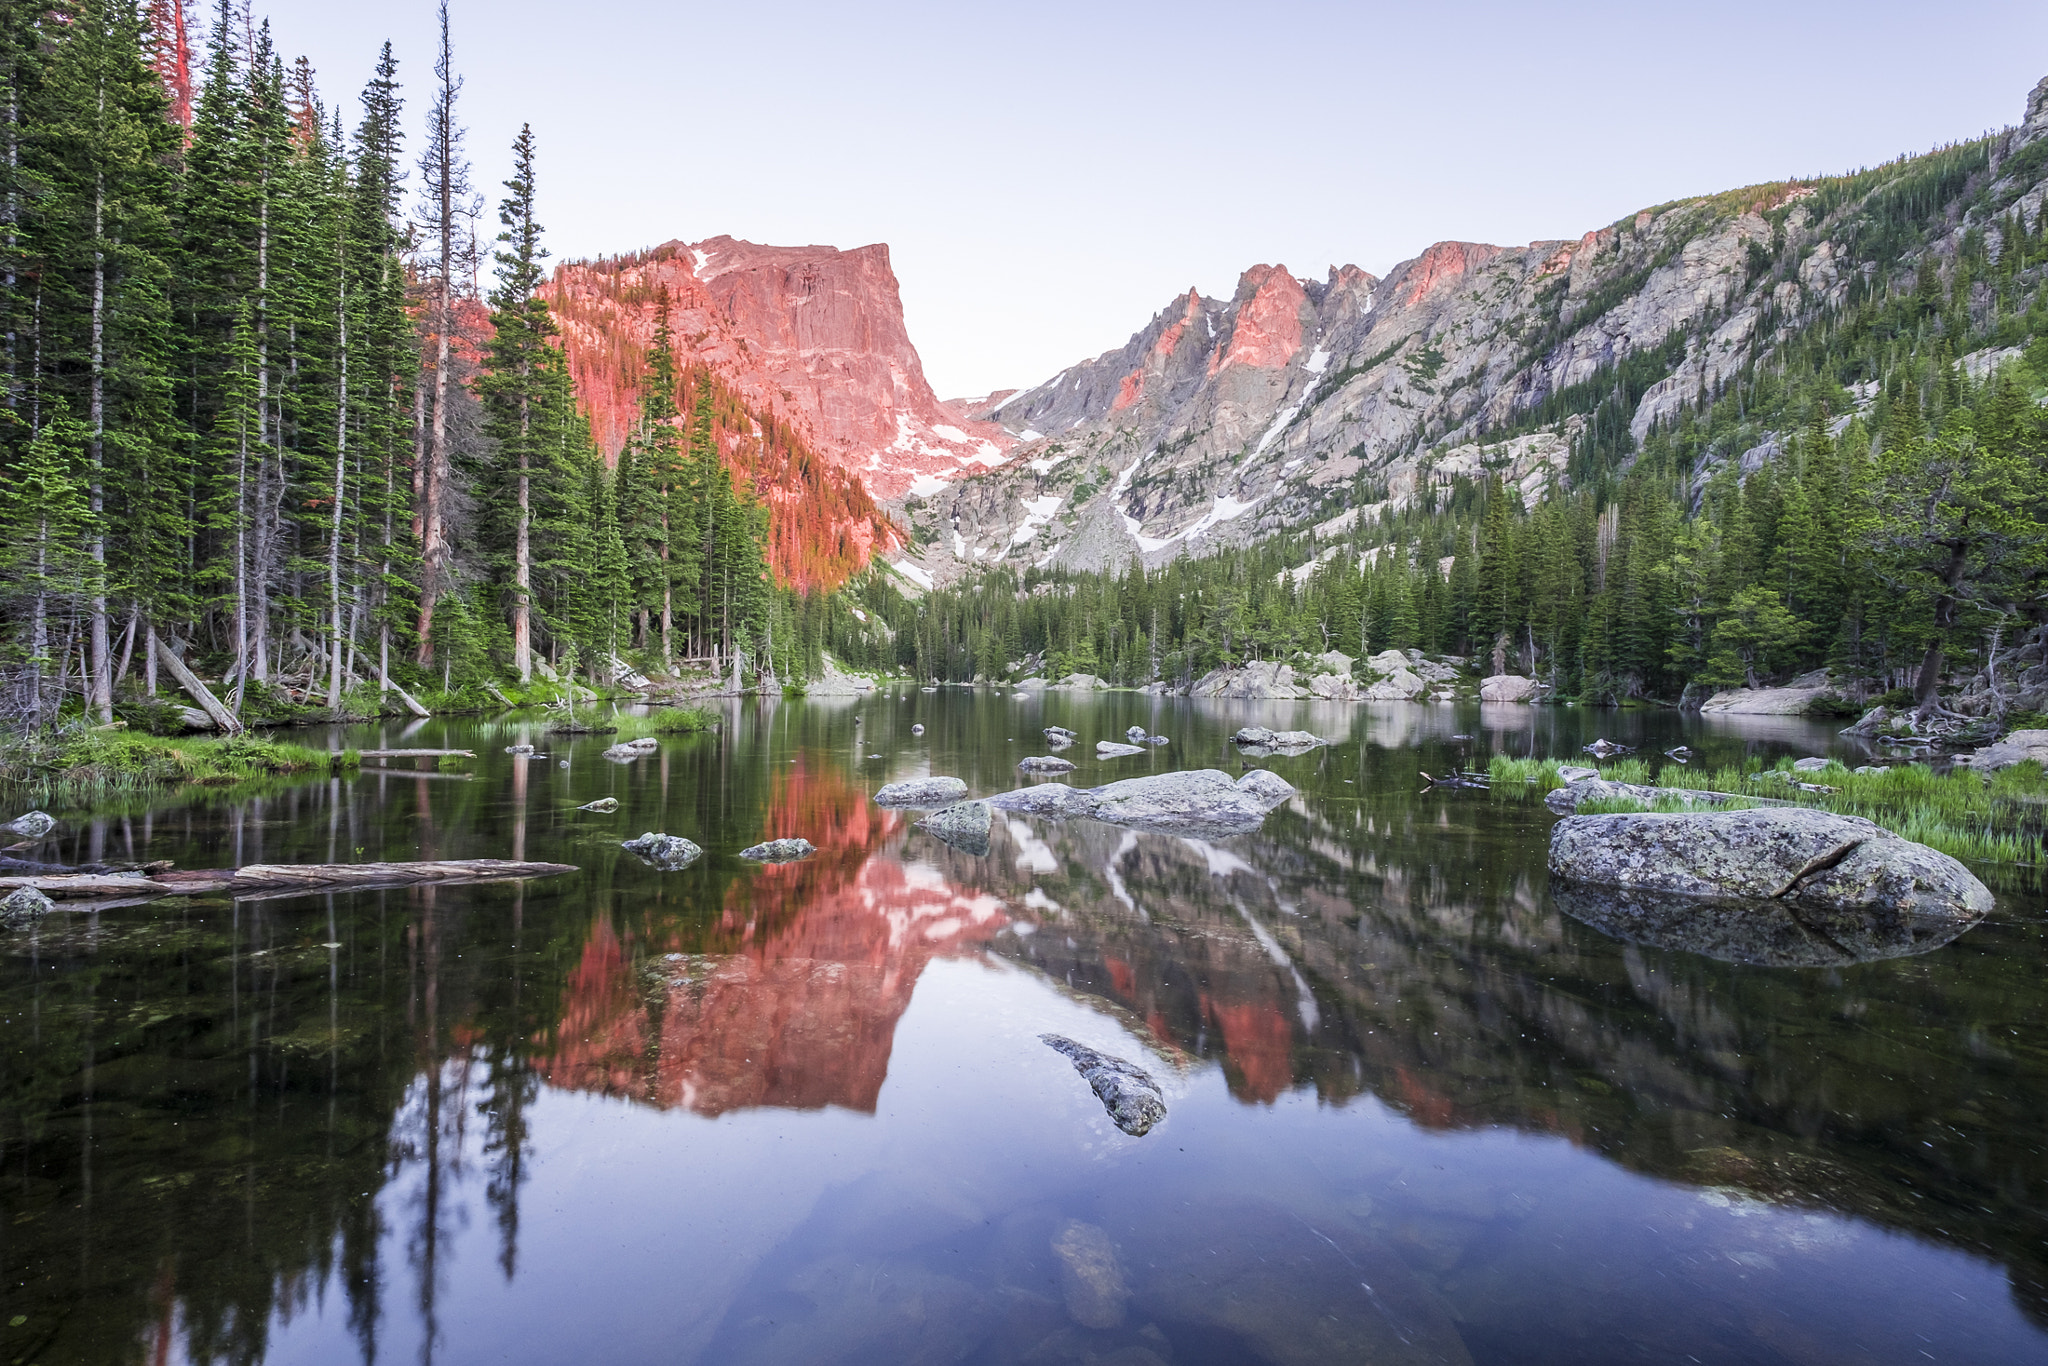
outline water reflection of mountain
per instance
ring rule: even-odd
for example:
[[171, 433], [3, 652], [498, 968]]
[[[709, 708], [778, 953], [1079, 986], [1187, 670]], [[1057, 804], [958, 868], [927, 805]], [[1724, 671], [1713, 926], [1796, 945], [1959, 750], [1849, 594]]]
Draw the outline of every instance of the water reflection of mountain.
[[1368, 1092], [1432, 1128], [1504, 1126], [1559, 1134], [1628, 1167], [1673, 1180], [1744, 1188], [1773, 1200], [1834, 1208], [1997, 1257], [2008, 1265], [2018, 1298], [2040, 1319], [2048, 1276], [2048, 1166], [2037, 1140], [2048, 1120], [2048, 1060], [2017, 1033], [2033, 955], [1987, 938], [2024, 932], [1994, 925], [1934, 956], [1820, 970], [1752, 969], [1611, 940], [1564, 917], [1528, 870], [1541, 866], [1461, 827], [1460, 808], [1447, 802], [1436, 825], [1420, 810], [1390, 819], [1361, 805], [1353, 830], [1300, 810], [1276, 816], [1267, 834], [1215, 844], [1081, 824], [999, 822], [999, 845], [989, 860], [954, 860], [948, 871], [1034, 909], [1038, 919], [994, 940], [995, 951], [1143, 1023], [1164, 1044], [1219, 1061], [1235, 1097], [1259, 1104], [1300, 1086], [1337, 1105]]
[[565, 986], [562, 1020], [541, 1073], [548, 1083], [712, 1115], [757, 1105], [804, 1109], [834, 1105], [872, 1114], [886, 1075], [896, 1027], [926, 963], [934, 956], [972, 951], [1008, 923], [999, 898], [953, 885], [929, 865], [883, 851], [901, 832], [903, 817], [874, 806], [838, 769], [799, 763], [774, 779], [762, 839], [802, 834], [820, 851], [801, 862], [760, 867], [731, 881], [714, 916], [690, 922], [636, 920], [623, 933], [609, 914], [593, 920], [579, 962]]

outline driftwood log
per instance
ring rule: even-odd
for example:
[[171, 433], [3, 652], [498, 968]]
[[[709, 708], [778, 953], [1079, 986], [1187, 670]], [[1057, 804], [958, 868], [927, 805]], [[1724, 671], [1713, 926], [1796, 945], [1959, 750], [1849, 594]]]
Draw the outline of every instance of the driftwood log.
[[[357, 752], [361, 759], [430, 758], [476, 758], [475, 752], [470, 750], [401, 748], [397, 749], [377, 749], [361, 750]], [[339, 759], [340, 755], [337, 751], [334, 756]]]
[[528, 879], [578, 871], [573, 865], [486, 859], [452, 861], [290, 865], [249, 864], [237, 869], [165, 871], [143, 874], [65, 873], [0, 876], [0, 893], [30, 886], [55, 899], [95, 899], [107, 897], [134, 899], [226, 892], [238, 898], [291, 895], [314, 891], [384, 888], [423, 884], [456, 884]]

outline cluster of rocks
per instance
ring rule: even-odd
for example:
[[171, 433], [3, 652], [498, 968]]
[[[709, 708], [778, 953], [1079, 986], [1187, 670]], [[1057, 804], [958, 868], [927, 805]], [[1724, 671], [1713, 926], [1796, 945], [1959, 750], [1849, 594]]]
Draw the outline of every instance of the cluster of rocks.
[[1275, 731], [1267, 727], [1247, 726], [1239, 729], [1231, 738], [1231, 742], [1239, 747], [1241, 753], [1255, 757], [1263, 757], [1273, 754], [1300, 755], [1330, 742], [1305, 730]]
[[626, 763], [659, 750], [659, 741], [652, 737], [642, 737], [637, 739], [614, 744], [601, 753], [603, 758], [618, 763]]

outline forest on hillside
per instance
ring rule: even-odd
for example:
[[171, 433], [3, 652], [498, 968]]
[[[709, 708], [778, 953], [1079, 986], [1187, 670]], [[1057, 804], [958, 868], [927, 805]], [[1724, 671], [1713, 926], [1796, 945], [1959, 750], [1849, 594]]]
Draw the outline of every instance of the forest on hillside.
[[[860, 600], [880, 624], [836, 623], [834, 648], [859, 662], [954, 680], [1091, 672], [1119, 684], [1185, 686], [1209, 671], [1254, 660], [1296, 661], [1334, 649], [1359, 659], [1390, 648], [1464, 657], [1481, 673], [1518, 673], [1547, 683], [1555, 697], [1591, 704], [1667, 701], [1829, 669], [1852, 707], [1887, 692], [1927, 723], [2048, 708], [2048, 670], [2041, 669], [2048, 603], [2048, 220], [2038, 193], [2048, 139], [2034, 141], [1993, 170], [1995, 138], [1808, 185], [1759, 187], [1750, 197], [1829, 219], [1865, 264], [1842, 303], [1813, 326], [1759, 338], [1748, 365], [1637, 442], [1629, 428], [1640, 397], [1686, 350], [1685, 334], [1618, 360], [1584, 383], [1548, 396], [1490, 442], [1580, 418], [1566, 476], [1527, 504], [1498, 478], [1434, 478], [1425, 460], [1417, 499], [1398, 507], [1362, 478], [1352, 497], [1368, 514], [1336, 541], [1290, 535], [1148, 569], [1086, 575], [1034, 568], [995, 570], [906, 607], [890, 585], [865, 582]], [[1795, 278], [1800, 259], [1752, 244], [1751, 284]]]
[[608, 684], [629, 651], [644, 665], [800, 675], [823, 635], [821, 602], [774, 586], [766, 567], [777, 536], [768, 509], [731, 467], [760, 425], [707, 372], [678, 372], [664, 346], [649, 356], [642, 412], [615, 470], [599, 455], [571, 388], [547, 307], [535, 297], [548, 257], [534, 212], [539, 141], [523, 127], [494, 216], [471, 184], [446, 4], [420, 134], [409, 138], [398, 60], [385, 44], [373, 78], [346, 110], [240, 5], [218, 0], [202, 42], [190, 42], [177, 0], [55, 0], [0, 10], [0, 496], [0, 712], [11, 729], [41, 732], [69, 718], [173, 724], [169, 700], [187, 677], [211, 679], [232, 722], [379, 713], [393, 687], [457, 700], [574, 673]]

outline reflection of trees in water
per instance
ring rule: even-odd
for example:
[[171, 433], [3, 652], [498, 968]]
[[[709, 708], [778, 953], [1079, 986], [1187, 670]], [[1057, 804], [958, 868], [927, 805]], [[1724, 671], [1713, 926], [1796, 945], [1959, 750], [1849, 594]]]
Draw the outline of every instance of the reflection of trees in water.
[[762, 1105], [804, 1109], [835, 1105], [872, 1113], [887, 1071], [895, 1028], [930, 957], [970, 950], [1007, 923], [1000, 900], [953, 886], [929, 868], [881, 852], [902, 830], [903, 817], [876, 807], [838, 769], [799, 763], [773, 778], [761, 837], [802, 835], [819, 849], [802, 862], [746, 869], [726, 882], [714, 905], [692, 918], [636, 916], [623, 933], [608, 914], [594, 919], [563, 996], [562, 1017], [541, 1073], [549, 1083], [709, 1114]]
[[1212, 844], [1075, 824], [1009, 822], [990, 860], [955, 860], [952, 874], [1039, 909], [1038, 932], [998, 937], [997, 951], [1143, 1022], [1163, 1045], [1220, 1061], [1233, 1096], [1255, 1104], [1302, 1085], [1335, 1104], [1367, 1091], [1430, 1128], [1505, 1126], [1556, 1133], [1636, 1170], [1687, 1182], [1741, 1187], [1777, 1201], [1836, 1208], [2006, 1261], [2018, 1295], [2037, 1316], [2048, 1171], [2037, 1137], [2048, 1123], [2048, 1062], [2016, 1032], [2037, 991], [2026, 966], [2038, 957], [2038, 929], [1991, 925], [1928, 957], [1822, 970], [1755, 969], [1610, 940], [1562, 915], [1528, 873], [1532, 860], [1461, 820], [1457, 804], [1383, 811], [1362, 800], [1350, 830], [1342, 815], [1277, 813], [1264, 836]]

